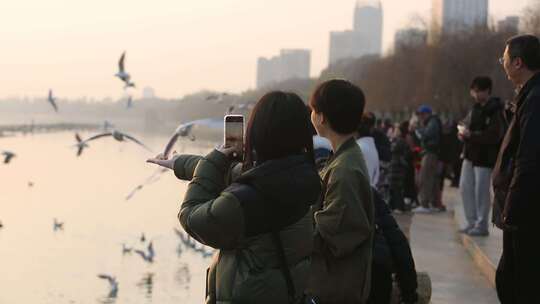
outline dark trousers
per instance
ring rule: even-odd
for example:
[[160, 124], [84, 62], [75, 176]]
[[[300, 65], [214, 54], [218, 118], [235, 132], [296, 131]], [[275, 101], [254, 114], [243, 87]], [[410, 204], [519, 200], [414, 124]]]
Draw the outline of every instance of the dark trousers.
[[404, 201], [403, 188], [402, 186], [398, 187], [391, 185], [390, 188], [390, 206], [392, 210], [396, 209], [401, 211], [405, 211], [405, 205]]
[[370, 295], [368, 300], [368, 304], [390, 304], [391, 297], [393, 285], [392, 280], [392, 271], [387, 265], [383, 265], [375, 263], [372, 264], [371, 287]]
[[503, 253], [496, 272], [496, 285], [498, 297], [502, 304], [525, 304], [540, 303], [540, 290], [539, 286], [540, 270], [540, 247], [538, 244], [538, 229], [532, 228], [519, 227], [518, 231], [504, 231], [503, 238]]

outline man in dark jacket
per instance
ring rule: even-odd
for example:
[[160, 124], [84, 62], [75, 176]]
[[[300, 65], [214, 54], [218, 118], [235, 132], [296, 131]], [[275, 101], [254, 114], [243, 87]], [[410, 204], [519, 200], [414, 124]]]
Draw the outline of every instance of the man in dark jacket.
[[506, 43], [506, 48], [501, 62], [508, 77], [516, 86], [519, 92], [514, 102], [514, 114], [502, 144], [493, 173], [493, 183], [495, 195], [495, 203], [503, 211], [497, 225], [504, 230], [503, 241], [503, 251], [496, 274], [496, 283], [498, 295], [501, 303], [540, 303], [540, 294], [538, 290], [538, 276], [540, 272], [540, 247], [535, 243], [538, 238], [538, 217], [540, 213], [540, 91], [540, 42], [537, 37], [530, 35], [512, 37]]
[[461, 231], [473, 236], [489, 236], [489, 214], [491, 207], [491, 173], [496, 160], [501, 141], [504, 134], [504, 126], [502, 112], [502, 102], [497, 98], [491, 97], [492, 81], [489, 77], [480, 76], [474, 79], [470, 88], [471, 95], [475, 102], [464, 122], [459, 127], [458, 137], [464, 142], [463, 161], [460, 184], [460, 188], [467, 224]]
[[423, 153], [419, 175], [419, 199], [421, 206], [414, 209], [414, 212], [423, 213], [428, 213], [434, 210], [444, 211], [444, 207], [440, 203], [439, 199], [441, 190], [440, 185], [442, 166], [439, 160], [440, 146], [442, 134], [442, 123], [438, 116], [434, 115], [431, 107], [425, 105], [418, 107], [417, 114], [423, 127], [416, 129], [415, 133], [419, 139], [424, 152]]

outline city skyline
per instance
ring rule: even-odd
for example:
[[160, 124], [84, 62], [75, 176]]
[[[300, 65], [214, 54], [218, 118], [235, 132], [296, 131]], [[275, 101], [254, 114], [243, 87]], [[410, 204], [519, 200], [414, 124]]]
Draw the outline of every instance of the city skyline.
[[465, 30], [470, 29], [476, 26], [484, 27], [488, 26], [488, 20], [489, 0], [433, 0], [432, 9], [432, 14], [431, 27], [429, 30], [433, 38], [429, 39], [433, 41], [442, 35], [449, 34], [453, 34]]
[[[126, 49], [126, 65], [138, 87], [134, 94], [141, 96], [143, 86], [154, 87], [159, 97], [175, 98], [204, 89], [239, 92], [255, 87], [257, 57], [268, 57], [282, 49], [295, 48], [310, 49], [312, 55], [311, 76], [317, 76], [328, 64], [329, 31], [350, 29], [356, 0], [334, 2], [298, 0], [294, 2], [279, 0], [271, 3], [261, 0], [246, 1], [242, 0], [211, 1], [204, 0], [186, 5], [170, 0], [155, 1], [151, 5], [125, 0], [120, 0], [112, 3], [102, 0], [85, 3], [63, 0], [42, 1], [32, 0], [5, 3], [0, 24], [3, 46], [0, 61], [2, 67], [0, 97], [23, 96], [36, 97], [45, 96], [49, 88], [53, 88], [60, 98], [74, 98], [85, 96], [100, 98], [109, 96], [114, 99], [123, 95], [121, 82], [113, 77], [120, 54]], [[412, 15], [417, 14], [429, 19], [431, 0], [416, 0], [405, 3], [394, 0], [382, 0], [384, 15], [383, 51], [392, 48], [395, 30], [407, 26]], [[527, 0], [519, 0], [509, 3], [503, 0], [491, 0], [489, 13], [496, 21], [510, 15], [520, 14]]]

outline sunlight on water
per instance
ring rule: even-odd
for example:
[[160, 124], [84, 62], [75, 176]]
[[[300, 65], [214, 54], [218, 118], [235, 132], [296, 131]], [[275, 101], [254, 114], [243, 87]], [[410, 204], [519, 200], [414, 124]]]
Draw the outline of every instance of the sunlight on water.
[[[71, 147], [75, 142], [72, 132], [0, 138], [0, 148], [14, 151], [17, 155], [9, 165], [0, 164], [0, 220], [4, 226], [0, 231], [0, 303], [200, 303], [204, 301], [205, 275], [210, 259], [182, 245], [173, 228], [181, 228], [177, 220], [178, 209], [187, 184], [176, 179], [172, 172], [165, 173], [159, 181], [143, 188], [128, 201], [124, 199], [133, 189], [156, 171], [156, 167], [145, 162], [146, 158], [158, 153], [168, 139], [164, 137], [140, 138], [156, 152], [150, 153], [131, 143], [119, 143], [110, 138], [93, 141], [80, 158], [75, 157], [75, 149]], [[123, 254], [121, 244], [145, 251], [149, 241], [153, 242], [155, 257], [153, 263], [146, 263], [136, 252]], [[203, 154], [211, 150], [213, 144], [183, 142], [178, 144], [178, 152]], [[96, 276], [101, 273], [110, 274], [118, 280], [118, 293], [110, 297], [109, 282]], [[64, 223], [64, 230], [53, 231], [53, 218]], [[140, 237], [143, 232], [147, 241], [141, 242]]]

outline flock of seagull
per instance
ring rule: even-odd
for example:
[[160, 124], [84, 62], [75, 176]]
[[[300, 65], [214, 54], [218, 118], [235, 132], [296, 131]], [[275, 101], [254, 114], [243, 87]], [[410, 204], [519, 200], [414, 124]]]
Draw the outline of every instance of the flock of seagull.
[[[184, 250], [190, 250], [195, 253], [199, 254], [204, 258], [212, 257], [216, 251], [215, 250], [200, 244], [195, 241], [188, 235], [176, 228], [173, 229], [179, 238], [180, 242], [177, 251], [180, 255]], [[122, 255], [130, 255], [134, 253], [141, 257], [143, 261], [150, 264], [154, 262], [155, 252], [153, 245], [153, 241], [149, 241], [145, 249], [136, 249], [129, 247], [124, 243], [122, 245]], [[98, 274], [98, 278], [108, 281], [109, 289], [108, 298], [114, 298], [117, 296], [119, 288], [119, 283], [115, 276], [110, 274], [100, 273], [102, 274]], [[142, 244], [147, 241], [144, 232], [139, 239]]]
[[[119, 78], [124, 84], [124, 90], [126, 93], [128, 88], [135, 88], [135, 83], [131, 81], [131, 75], [125, 71], [125, 58], [126, 52], [124, 51], [121, 56], [118, 63], [118, 72], [114, 76]], [[47, 100], [50, 105], [51, 105], [55, 112], [59, 112], [59, 108], [56, 102], [57, 98], [53, 94], [53, 90], [49, 89]], [[130, 109], [133, 105], [133, 100], [131, 95], [128, 95], [126, 108]]]
[[[149, 151], [153, 151], [140, 140], [131, 135], [116, 129], [114, 125], [108, 121], [104, 121], [104, 131], [83, 139], [79, 133], [75, 133], [75, 138], [76, 142], [73, 146], [76, 150], [76, 156], [80, 157], [84, 151], [89, 148], [89, 143], [96, 140], [110, 137], [119, 142], [132, 142]], [[195, 126], [202, 125], [210, 126], [215, 125], [215, 120], [211, 119], [201, 119], [180, 124], [174, 131], [164, 148], [162, 156], [168, 159], [174, 151], [174, 147], [180, 138], [185, 138], [191, 141], [196, 140], [193, 130]], [[179, 254], [184, 249], [193, 251], [205, 258], [211, 257], [216, 251], [198, 243], [188, 235], [177, 229], [173, 228], [181, 243], [178, 250]], [[153, 263], [155, 258], [155, 252], [152, 241], [149, 241], [144, 249], [135, 249], [122, 244], [122, 254], [125, 255], [134, 253], [142, 258], [145, 263]], [[114, 76], [119, 78], [124, 84], [124, 91], [135, 86], [130, 74], [126, 71], [125, 64], [126, 52], [123, 52], [118, 63], [118, 71]], [[164, 168], [158, 168], [155, 172], [132, 190], [125, 198], [126, 201], [132, 199], [137, 192], [141, 190], [146, 186], [156, 183], [168, 169]], [[108, 274], [99, 274], [97, 278], [105, 280], [110, 284], [109, 298], [114, 298], [118, 295], [119, 284], [115, 276]], [[57, 103], [57, 97], [55, 97], [53, 90], [49, 89], [47, 101], [57, 114], [60, 110]], [[207, 101], [214, 101], [217, 103], [222, 103], [229, 93], [210, 94], [204, 99]], [[0, 150], [0, 154], [3, 159], [3, 164], [9, 164], [16, 155], [13, 151]], [[241, 110], [250, 109], [253, 104], [238, 104], [229, 106], [225, 114], [232, 114], [236, 109]], [[64, 223], [55, 218], [53, 220], [53, 231], [64, 231]], [[127, 100], [127, 109], [133, 107], [133, 100], [130, 94]], [[142, 234], [139, 241], [144, 244], [147, 238]], [[28, 182], [28, 187], [33, 187], [33, 182]], [[4, 226], [0, 220], [0, 228], [1, 230]]]

